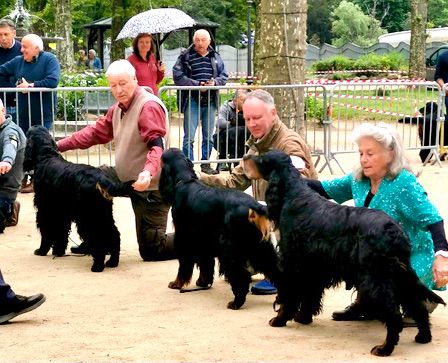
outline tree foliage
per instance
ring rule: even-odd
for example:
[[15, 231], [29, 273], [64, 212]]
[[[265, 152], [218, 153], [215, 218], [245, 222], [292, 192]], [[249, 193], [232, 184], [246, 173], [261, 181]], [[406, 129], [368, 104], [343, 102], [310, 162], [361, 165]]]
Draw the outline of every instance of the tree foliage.
[[343, 0], [339, 5], [332, 13], [332, 31], [334, 36], [333, 43], [336, 46], [341, 46], [349, 42], [365, 47], [369, 46], [377, 42], [378, 36], [385, 33], [385, 30], [380, 27], [379, 21], [374, 18], [363, 13], [359, 6], [350, 2]]

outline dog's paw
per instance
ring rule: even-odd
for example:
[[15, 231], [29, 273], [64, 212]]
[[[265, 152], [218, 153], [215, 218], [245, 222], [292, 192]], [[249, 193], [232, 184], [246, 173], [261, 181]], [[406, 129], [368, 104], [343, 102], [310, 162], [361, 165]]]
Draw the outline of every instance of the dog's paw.
[[394, 346], [389, 346], [385, 344], [381, 345], [378, 345], [372, 348], [371, 353], [373, 355], [383, 357], [390, 356], [393, 350], [394, 350]]
[[242, 304], [240, 305], [235, 303], [235, 301], [231, 301], [227, 304], [227, 308], [230, 309], [235, 310], [239, 310], [242, 305]]
[[313, 320], [312, 315], [308, 314], [305, 314], [299, 311], [294, 315], [294, 321], [298, 323], [306, 325], [311, 324]]
[[181, 285], [175, 281], [171, 281], [168, 285], [169, 288], [171, 289], [175, 289], [180, 290], [182, 287], [182, 285]]
[[415, 342], [422, 344], [424, 344], [428, 343], [432, 341], [432, 337], [430, 332], [426, 332], [426, 333], [419, 331], [419, 332], [415, 337]]
[[119, 265], [119, 261], [115, 259], [110, 258], [105, 264], [106, 267], [113, 268], [117, 267]]
[[197, 280], [196, 282], [196, 286], [201, 287], [211, 287], [213, 283], [213, 278], [209, 281], [205, 279], [200, 276]]
[[36, 249], [34, 252], [34, 255], [42, 256], [46, 256], [48, 252], [48, 251], [43, 250], [39, 248], [40, 249]]
[[54, 250], [53, 248], [52, 254], [53, 256], [58, 257], [63, 257], [65, 254], [65, 250]]
[[269, 322], [269, 325], [273, 327], [281, 327], [286, 326], [286, 322], [287, 323], [284, 319], [282, 319], [277, 316], [277, 317], [272, 318]]
[[103, 271], [105, 266], [104, 265], [103, 263], [99, 264], [100, 263], [94, 263], [91, 268], [91, 271], [94, 272], [101, 272]]

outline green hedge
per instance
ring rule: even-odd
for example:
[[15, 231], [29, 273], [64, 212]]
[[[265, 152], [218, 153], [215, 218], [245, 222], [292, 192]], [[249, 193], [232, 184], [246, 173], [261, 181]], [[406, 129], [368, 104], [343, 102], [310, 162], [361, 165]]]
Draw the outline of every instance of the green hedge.
[[[395, 52], [391, 52], [384, 55], [379, 55], [372, 53], [367, 54], [355, 60], [342, 56], [336, 56], [316, 62], [312, 66], [312, 70], [316, 72], [332, 71], [336, 72], [357, 70], [362, 72], [356, 72], [357, 75], [373, 75], [379, 73], [382, 71], [395, 70], [395, 71], [407, 69], [407, 61], [401, 53]], [[372, 69], [377, 70], [380, 72], [371, 72]]]

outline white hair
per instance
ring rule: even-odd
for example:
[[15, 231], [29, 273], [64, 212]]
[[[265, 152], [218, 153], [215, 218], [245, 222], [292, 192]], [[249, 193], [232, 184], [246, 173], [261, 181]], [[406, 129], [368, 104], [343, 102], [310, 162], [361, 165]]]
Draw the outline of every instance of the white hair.
[[[389, 164], [386, 176], [393, 179], [396, 176], [404, 169], [411, 171], [408, 161], [404, 153], [404, 149], [400, 136], [395, 128], [383, 122], [379, 122], [378, 124], [363, 123], [355, 128], [352, 133], [352, 138], [355, 143], [359, 145], [359, 141], [363, 138], [370, 137], [380, 144], [386, 150], [393, 151], [393, 157], [391, 163]], [[363, 173], [361, 165], [360, 165], [355, 168], [354, 176], [357, 180], [361, 179], [365, 177]]]
[[93, 49], [89, 49], [88, 53], [89, 51], [89, 53], [93, 53], [94, 57], [96, 55], [96, 51]]
[[199, 29], [194, 33], [193, 38], [194, 39], [195, 39], [197, 35], [205, 35], [207, 38], [207, 40], [211, 40], [211, 37], [209, 32], [205, 29]]
[[22, 39], [22, 41], [25, 40], [29, 40], [35, 47], [39, 49], [39, 51], [43, 51], [44, 49], [42, 38], [36, 34], [31, 34], [33, 33], [25, 35]]
[[132, 77], [136, 77], [136, 72], [134, 67], [132, 65], [128, 60], [121, 59], [113, 62], [110, 64], [106, 72], [106, 77], [112, 76], [115, 75], [127, 74]]

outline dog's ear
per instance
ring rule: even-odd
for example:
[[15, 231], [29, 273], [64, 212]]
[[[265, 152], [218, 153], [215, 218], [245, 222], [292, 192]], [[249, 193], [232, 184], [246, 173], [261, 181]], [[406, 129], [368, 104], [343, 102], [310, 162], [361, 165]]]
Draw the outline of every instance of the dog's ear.
[[281, 177], [276, 171], [272, 171], [270, 175], [268, 188], [266, 194], [266, 202], [268, 206], [268, 210], [269, 218], [274, 222], [277, 227], [280, 219], [280, 215], [283, 203], [284, 193], [284, 184]]
[[174, 200], [174, 190], [175, 182], [173, 177], [171, 174], [170, 166], [168, 164], [164, 163], [162, 167], [159, 184], [159, 191], [161, 195], [163, 201], [167, 204], [173, 204]]

